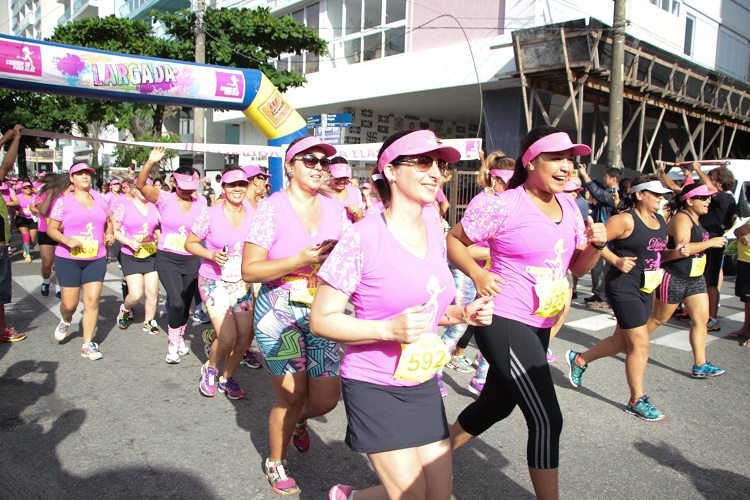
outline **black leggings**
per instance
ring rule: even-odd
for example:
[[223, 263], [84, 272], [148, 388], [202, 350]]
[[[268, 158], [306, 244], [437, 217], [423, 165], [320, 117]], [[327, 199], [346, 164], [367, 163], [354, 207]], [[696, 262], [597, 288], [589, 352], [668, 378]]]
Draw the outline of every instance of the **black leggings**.
[[197, 274], [184, 274], [174, 271], [165, 271], [163, 270], [158, 272], [160, 281], [166, 292], [166, 296], [168, 317], [168, 326], [171, 328], [178, 328], [187, 323], [191, 306], [197, 286]]
[[466, 330], [463, 336], [459, 340], [457, 344], [457, 348], [466, 349], [471, 339], [474, 335], [476, 331], [476, 327], [472, 325], [469, 325]]
[[507, 417], [516, 406], [520, 407], [526, 419], [528, 429], [527, 456], [528, 467], [543, 469], [558, 468], [559, 459], [559, 441], [563, 420], [546, 357], [546, 352], [549, 342], [549, 328], [532, 327], [514, 320], [493, 316], [492, 325], [477, 328], [475, 337], [478, 347], [489, 363], [490, 367], [487, 380], [479, 398], [462, 411], [457, 420], [465, 431], [474, 436], [478, 436], [497, 422]]

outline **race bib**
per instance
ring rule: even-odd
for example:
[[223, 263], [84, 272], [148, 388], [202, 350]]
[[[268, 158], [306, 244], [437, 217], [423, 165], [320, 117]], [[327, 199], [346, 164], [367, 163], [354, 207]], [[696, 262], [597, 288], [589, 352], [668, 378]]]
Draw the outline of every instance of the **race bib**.
[[537, 283], [534, 287], [534, 291], [538, 299], [538, 306], [534, 313], [539, 316], [545, 318], [551, 318], [556, 316], [563, 310], [567, 298], [568, 288], [568, 282], [565, 278], [553, 281]]
[[236, 283], [242, 279], [241, 274], [241, 256], [237, 255], [232, 255], [228, 257], [228, 261], [221, 267], [221, 277], [224, 282], [232, 283]]
[[644, 271], [643, 281], [643, 285], [641, 286], [640, 290], [646, 293], [650, 293], [654, 291], [661, 283], [664, 275], [664, 269], [657, 269], [655, 270], [648, 270]]
[[308, 281], [305, 279], [296, 279], [298, 280], [291, 281], [290, 302], [299, 303], [309, 307], [311, 306], [314, 299], [317, 288], [312, 288], [308, 287]]
[[82, 240], [82, 246], [71, 249], [70, 253], [72, 257], [83, 259], [89, 259], [97, 257], [99, 246], [99, 242], [96, 240]]
[[443, 367], [450, 359], [450, 355], [447, 348], [441, 339], [437, 335], [431, 334], [423, 334], [416, 342], [409, 344], [402, 344], [402, 350], [397, 367], [393, 375], [394, 379], [406, 380], [421, 383], [431, 379], [439, 369]]
[[181, 252], [185, 252], [185, 248], [186, 236], [176, 233], [167, 233], [164, 242], [164, 248], [170, 250]]
[[692, 259], [691, 268], [689, 276], [694, 277], [703, 276], [706, 264], [706, 256], [705, 254], [698, 257], [693, 257]]
[[138, 251], [134, 253], [134, 257], [139, 258], [146, 258], [156, 253], [157, 249], [156, 243], [152, 242], [142, 242]]

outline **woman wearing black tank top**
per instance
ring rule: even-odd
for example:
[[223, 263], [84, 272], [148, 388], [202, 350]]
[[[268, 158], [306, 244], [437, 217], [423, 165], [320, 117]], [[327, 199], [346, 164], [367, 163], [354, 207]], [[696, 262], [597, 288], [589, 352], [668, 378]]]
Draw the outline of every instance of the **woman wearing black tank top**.
[[723, 375], [727, 370], [715, 366], [706, 360], [707, 323], [709, 316], [709, 304], [704, 271], [706, 260], [704, 252], [710, 248], [722, 248], [728, 241], [723, 237], [711, 238], [698, 222], [699, 217], [707, 213], [711, 198], [716, 192], [711, 190], [700, 181], [683, 187], [680, 196], [675, 196], [670, 205], [673, 214], [668, 227], [668, 250], [675, 249], [669, 259], [666, 252], [663, 266], [665, 274], [657, 293], [653, 312], [648, 325], [649, 333], [671, 318], [679, 303], [682, 302], [691, 319], [691, 326], [689, 336], [694, 358], [691, 376], [695, 378], [705, 378]]
[[589, 363], [601, 358], [615, 355], [624, 352], [626, 377], [631, 397], [623, 410], [646, 421], [660, 421], [665, 416], [651, 404], [643, 386], [649, 353], [648, 321], [651, 310], [653, 292], [660, 283], [663, 272], [661, 268], [662, 253], [667, 245], [667, 224], [659, 213], [664, 194], [672, 192], [662, 186], [655, 176], [642, 175], [631, 183], [629, 195], [623, 202], [622, 211], [609, 219], [606, 224], [609, 247], [603, 251], [603, 257], [611, 266], [605, 278], [605, 287], [608, 299], [617, 320], [617, 325], [613, 334], [583, 353], [568, 350], [566, 358], [569, 368], [569, 379], [576, 388], [580, 386], [582, 376]]

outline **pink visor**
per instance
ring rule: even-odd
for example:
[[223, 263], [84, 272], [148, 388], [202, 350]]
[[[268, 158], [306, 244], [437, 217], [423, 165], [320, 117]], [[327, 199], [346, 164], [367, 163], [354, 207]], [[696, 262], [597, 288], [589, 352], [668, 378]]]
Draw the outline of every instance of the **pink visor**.
[[241, 182], [248, 183], [248, 177], [242, 169], [238, 169], [229, 171], [223, 174], [221, 178], [221, 184], [229, 184], [237, 182]]
[[705, 196], [714, 196], [718, 193], [715, 191], [710, 191], [706, 185], [702, 185], [686, 193], [681, 195], [680, 198], [683, 201], [694, 197]]
[[289, 163], [297, 155], [305, 151], [316, 147], [322, 150], [327, 157], [334, 156], [337, 151], [335, 147], [322, 141], [318, 137], [310, 136], [302, 139], [297, 142], [288, 149], [285, 156], [285, 162]]
[[28, 187], [33, 187], [33, 186], [30, 182], [26, 181], [21, 184], [22, 189], [23, 188]]
[[461, 159], [460, 151], [450, 146], [446, 146], [438, 141], [434, 133], [430, 130], [419, 130], [401, 137], [388, 146], [378, 158], [378, 171], [382, 173], [386, 165], [390, 164], [394, 160], [400, 156], [410, 156], [427, 153], [435, 153], [438, 159], [442, 159], [449, 163], [455, 163]]
[[330, 173], [333, 178], [352, 178], [352, 171], [350, 165], [346, 163], [338, 163], [330, 165]]
[[489, 169], [490, 176], [502, 178], [503, 182], [507, 184], [513, 175], [514, 171], [506, 169]]
[[37, 174], [37, 178], [42, 178], [47, 174], [43, 171], [42, 171]]
[[87, 171], [91, 174], [95, 174], [95, 170], [85, 163], [81, 162], [74, 165], [69, 169], [69, 175], [72, 175], [79, 172], [83, 171]]
[[272, 177], [268, 173], [264, 172], [259, 166], [255, 165], [249, 165], [241, 167], [245, 174], [248, 180], [257, 176], [261, 176], [266, 178]]
[[177, 185], [181, 190], [186, 191], [193, 191], [197, 189], [199, 182], [199, 176], [195, 173], [188, 175], [175, 172], [171, 175], [175, 180]]
[[362, 190], [363, 189], [371, 189], [372, 187], [370, 183], [366, 182], [361, 185]]
[[558, 132], [543, 137], [532, 144], [523, 155], [522, 159], [522, 163], [525, 168], [535, 158], [543, 153], [566, 151], [572, 149], [575, 156], [584, 156], [592, 154], [589, 146], [582, 144], [576, 144], [572, 143], [567, 133], [563, 132]]
[[109, 183], [110, 185], [121, 184], [121, 181], [115, 178], [116, 179], [111, 179]]
[[574, 181], [569, 180], [566, 183], [563, 190], [565, 192], [578, 192], [583, 190], [582, 186]]

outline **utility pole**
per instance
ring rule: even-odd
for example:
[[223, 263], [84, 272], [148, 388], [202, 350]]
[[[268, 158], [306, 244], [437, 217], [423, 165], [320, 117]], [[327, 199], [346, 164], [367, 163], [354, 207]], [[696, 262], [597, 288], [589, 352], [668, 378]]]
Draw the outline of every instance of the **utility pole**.
[[[204, 24], [205, 0], [196, 0], [195, 46], [195, 63], [205, 64], [205, 43]], [[197, 107], [193, 111], [193, 122], [194, 127], [193, 140], [194, 144], [203, 144], [205, 140], [205, 129], [204, 125], [205, 119], [205, 109]], [[193, 152], [193, 167], [198, 171], [201, 176], [205, 174], [205, 153], [201, 151]]]
[[622, 144], [623, 110], [624, 62], [625, 29], [627, 24], [626, 15], [627, 0], [614, 0], [612, 61], [611, 63], [610, 80], [608, 132], [608, 167], [620, 168], [622, 163], [621, 156]]

